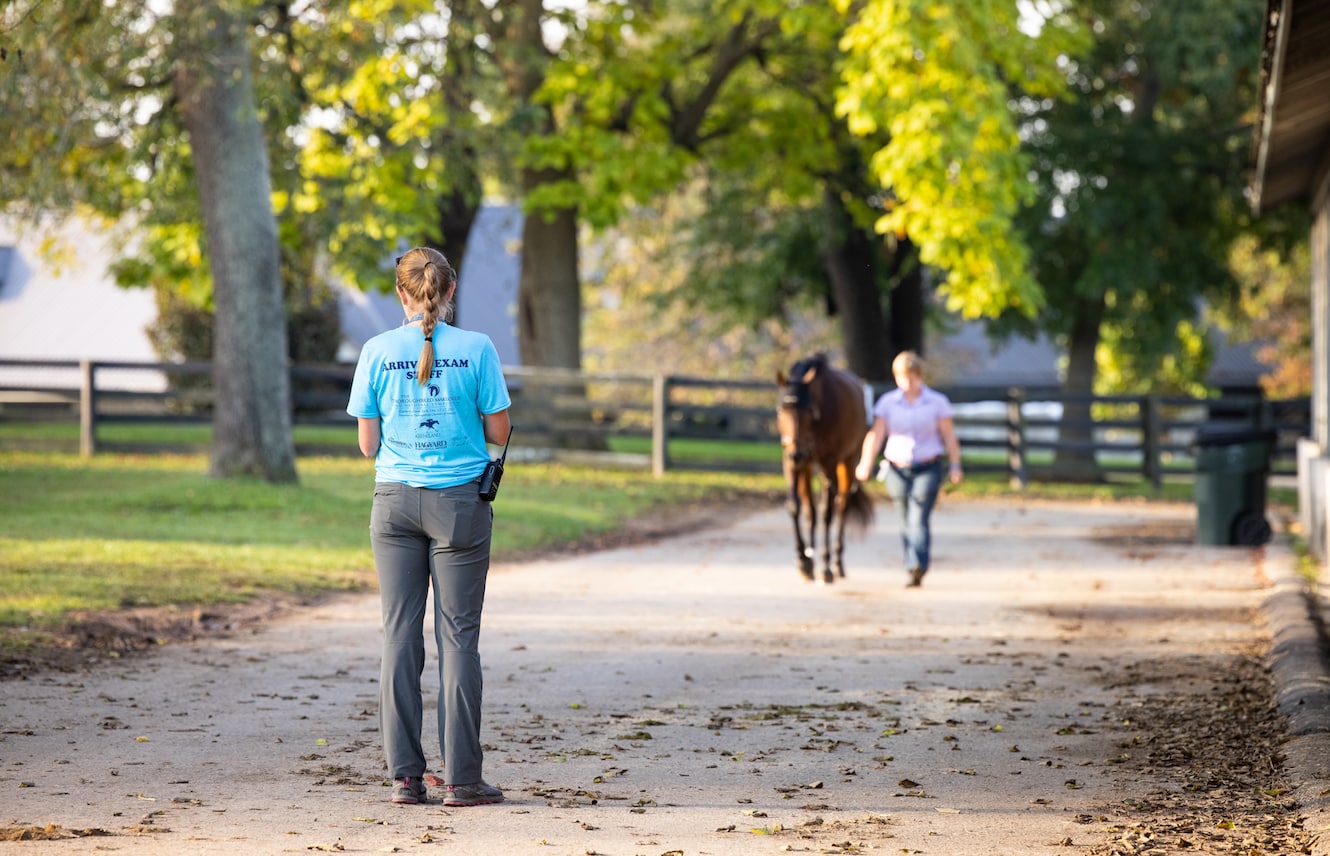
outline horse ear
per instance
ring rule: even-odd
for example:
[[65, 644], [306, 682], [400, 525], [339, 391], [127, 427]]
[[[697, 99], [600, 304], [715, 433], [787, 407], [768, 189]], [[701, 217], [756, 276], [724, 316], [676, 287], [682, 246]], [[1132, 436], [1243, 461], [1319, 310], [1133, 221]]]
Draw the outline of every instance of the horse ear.
[[776, 373], [776, 382], [778, 386], [784, 387], [787, 379], [785, 374], [783, 371], [778, 369]]

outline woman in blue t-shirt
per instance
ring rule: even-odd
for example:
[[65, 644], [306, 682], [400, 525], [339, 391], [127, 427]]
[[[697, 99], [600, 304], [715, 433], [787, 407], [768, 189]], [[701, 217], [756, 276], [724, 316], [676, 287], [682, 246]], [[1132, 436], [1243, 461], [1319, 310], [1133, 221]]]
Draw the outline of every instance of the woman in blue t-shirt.
[[897, 388], [880, 397], [873, 408], [873, 425], [865, 438], [857, 471], [859, 481], [867, 481], [872, 475], [879, 453], [883, 453], [887, 464], [884, 475], [888, 493], [903, 515], [901, 535], [909, 587], [918, 587], [929, 568], [931, 541], [930, 518], [943, 478], [943, 454], [949, 459], [948, 479], [957, 485], [963, 478], [959, 443], [954, 428], [951, 403], [945, 395], [927, 386], [923, 381], [923, 362], [915, 351], [903, 351], [893, 360], [892, 369]]
[[356, 367], [347, 411], [358, 420], [360, 451], [375, 459], [376, 480], [370, 530], [381, 595], [384, 638], [380, 690], [380, 725], [395, 804], [426, 802], [426, 760], [422, 746], [421, 677], [425, 662], [423, 627], [429, 588], [433, 586], [435, 638], [439, 659], [438, 735], [443, 760], [442, 777], [430, 776], [431, 784], [444, 787], [444, 806], [466, 806], [502, 802], [503, 793], [483, 780], [480, 736], [482, 680], [478, 643], [490, 553], [493, 518], [492, 506], [479, 498], [476, 482], [490, 459], [487, 444], [505, 445], [510, 432], [510, 399], [497, 351], [488, 336], [449, 326], [457, 282], [456, 273], [441, 252], [416, 247], [396, 260], [396, 289], [408, 320], [399, 328], [374, 336], [363, 347]]

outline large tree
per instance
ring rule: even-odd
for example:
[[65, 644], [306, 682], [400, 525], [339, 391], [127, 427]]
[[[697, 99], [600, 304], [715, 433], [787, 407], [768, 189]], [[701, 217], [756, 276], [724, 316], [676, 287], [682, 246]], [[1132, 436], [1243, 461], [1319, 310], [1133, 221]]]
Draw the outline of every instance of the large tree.
[[287, 348], [276, 223], [271, 204], [271, 190], [266, 143], [257, 110], [247, 30], [240, 10], [219, 4], [199, 4], [191, 17], [179, 17], [174, 24], [175, 41], [186, 50], [173, 71], [173, 95], [188, 135], [208, 245], [208, 256], [214, 284], [215, 316], [213, 370], [216, 393], [210, 471], [216, 476], [259, 475], [274, 481], [294, 481], [296, 477], [292, 432]]
[[1013, 305], [1030, 314], [1039, 306], [1039, 290], [1026, 268], [1026, 248], [1009, 226], [1021, 203], [1031, 197], [1011, 99], [1021, 94], [1053, 95], [1062, 84], [1056, 65], [1075, 28], [1065, 16], [1050, 16], [1038, 37], [1018, 28], [1016, 6], [1001, 0], [971, 3], [918, 0], [845, 4], [845, 18], [822, 3], [736, 2], [701, 4], [680, 0], [651, 6], [658, 16], [602, 63], [552, 78], [598, 109], [570, 113], [576, 121], [560, 154], [584, 164], [577, 174], [582, 209], [593, 223], [612, 221], [616, 207], [701, 182], [709, 201], [680, 247], [691, 256], [702, 307], [744, 310], [756, 318], [778, 315], [786, 303], [820, 299], [841, 316], [843, 342], [852, 367], [869, 378], [885, 378], [890, 356], [904, 347], [922, 348], [925, 301], [920, 281], [925, 263], [942, 271], [949, 306], [971, 316], [996, 314]]
[[218, 475], [254, 474], [277, 482], [296, 479], [276, 229], [272, 209], [266, 149], [252, 78], [249, 25], [256, 3], [219, 0], [163, 8], [149, 2], [96, 4], [50, 1], [7, 3], [4, 12], [0, 89], [6, 108], [0, 111], [0, 181], [7, 212], [38, 220], [49, 214], [92, 209], [113, 218], [143, 219], [155, 201], [149, 189], [154, 176], [188, 177], [202, 208], [207, 255], [219, 301], [215, 361], [217, 399], [210, 471]]
[[326, 248], [330, 269], [359, 288], [391, 289], [391, 257], [411, 245], [429, 245], [441, 250], [460, 271], [472, 225], [488, 191], [501, 193], [515, 186], [515, 176], [507, 167], [519, 141], [503, 124], [511, 112], [494, 57], [502, 6], [473, 0], [458, 0], [439, 10], [433, 0], [406, 0], [390, 4], [334, 4], [304, 11], [292, 28], [292, 61], [299, 69], [296, 82], [304, 91], [304, 121], [298, 134], [303, 146], [292, 157], [293, 173], [301, 178], [282, 201], [317, 224], [318, 245]]
[[888, 381], [890, 360], [899, 349], [923, 349], [924, 306], [920, 270], [909, 242], [875, 233], [874, 222], [881, 214], [882, 190], [868, 168], [869, 151], [883, 140], [853, 135], [835, 111], [843, 20], [828, 5], [805, 5], [797, 17], [784, 19], [764, 37], [754, 61], [742, 66], [711, 111], [702, 143], [696, 150], [710, 205], [685, 231], [698, 304], [758, 321], [819, 304], [840, 323], [840, 347], [850, 368], [864, 379]]
[[[840, 318], [844, 348], [852, 369], [869, 378], [884, 378], [893, 348], [918, 347], [923, 326], [917, 265], [901, 264], [909, 255], [909, 243], [883, 239], [872, 232], [879, 187], [867, 170], [868, 143], [853, 136], [835, 114], [836, 66], [844, 20], [824, 3], [774, 3], [767, 0], [734, 0], [719, 4], [677, 0], [638, 11], [632, 18], [586, 17], [576, 51], [565, 50], [549, 67], [537, 99], [551, 105], [558, 122], [539, 142], [538, 154], [567, 172], [532, 188], [528, 207], [576, 204], [584, 222], [601, 229], [643, 210], [663, 207], [665, 197], [700, 193], [706, 201], [691, 221], [678, 223], [675, 243], [660, 250], [691, 271], [686, 286], [670, 291], [702, 310], [755, 324], [816, 303]], [[889, 314], [884, 296], [889, 291], [896, 311]], [[915, 299], [897, 299], [913, 288]]]
[[1248, 162], [1250, 108], [1256, 99], [1260, 16], [1221, 0], [1176, 4], [1153, 0], [1081, 0], [1077, 8], [1090, 19], [1096, 37], [1090, 48], [1076, 53], [1066, 68], [1071, 100], [1027, 102], [1025, 150], [1032, 158], [1037, 198], [1020, 220], [1031, 252], [1032, 271], [1046, 293], [1046, 307], [1026, 330], [1041, 330], [1066, 347], [1064, 438], [1068, 442], [1054, 463], [1060, 475], [1080, 479], [1096, 477], [1098, 469], [1092, 447], [1090, 399], [1103, 366], [1112, 364], [1129, 391], [1159, 390], [1165, 378], [1179, 376], [1166, 365], [1187, 364], [1193, 377], [1204, 371], [1197, 329], [1202, 300], [1233, 293], [1236, 284], [1228, 266], [1230, 243], [1253, 224], [1242, 190]]
[[881, 232], [909, 239], [919, 250], [921, 260], [946, 276], [941, 286], [948, 308], [972, 319], [1012, 310], [1031, 315], [1041, 304], [1040, 288], [1028, 268], [1028, 248], [1010, 224], [1034, 191], [1028, 180], [1029, 157], [1020, 150], [1018, 114], [1011, 106], [1020, 99], [1054, 99], [1065, 88], [1059, 68], [1067, 50], [1078, 42], [1081, 32], [1075, 21], [1054, 2], [1029, 6], [1044, 11], [1041, 20], [1021, 21], [1020, 5], [1009, 0], [835, 0], [852, 21], [840, 44], [846, 55], [838, 109], [856, 134], [885, 134], [886, 144], [874, 152], [869, 165], [886, 194], [885, 211], [876, 225]]

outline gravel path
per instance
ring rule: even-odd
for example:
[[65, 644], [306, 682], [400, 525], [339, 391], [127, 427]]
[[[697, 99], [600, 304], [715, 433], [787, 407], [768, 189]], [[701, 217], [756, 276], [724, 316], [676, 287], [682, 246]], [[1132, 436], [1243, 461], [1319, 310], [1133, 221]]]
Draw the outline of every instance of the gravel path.
[[[1278, 721], [1269, 717], [1268, 632], [1260, 606], [1293, 560], [1288, 550], [1198, 547], [1192, 505], [946, 500], [935, 513], [935, 566], [921, 590], [904, 588], [893, 511], [879, 506], [877, 526], [847, 548], [848, 579], [828, 587], [806, 584], [795, 570], [789, 521], [779, 508], [747, 515], [730, 525], [587, 555], [499, 566], [492, 571], [484, 634], [486, 777], [509, 795], [503, 805], [461, 809], [390, 805], [377, 733], [377, 596], [343, 597], [239, 634], [172, 646], [76, 674], [49, 672], [0, 684], [0, 853], [262, 854], [328, 851], [631, 856], [821, 853], [989, 854], [1231, 852], [1303, 852], [1306, 837], [1282, 776]], [[1191, 730], [1244, 763], [1194, 776], [1198, 756], [1163, 751], [1187, 745]], [[1201, 789], [1220, 798], [1198, 822], [1180, 797]]]

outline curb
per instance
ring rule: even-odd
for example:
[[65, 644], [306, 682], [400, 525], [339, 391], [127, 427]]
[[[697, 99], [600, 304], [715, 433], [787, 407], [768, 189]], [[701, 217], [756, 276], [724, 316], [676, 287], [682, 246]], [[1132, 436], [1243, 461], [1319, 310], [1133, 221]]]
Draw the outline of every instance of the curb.
[[1312, 837], [1312, 847], [1305, 852], [1318, 856], [1330, 856], [1330, 654], [1320, 599], [1313, 585], [1297, 574], [1297, 558], [1284, 534], [1280, 534], [1266, 547], [1262, 561], [1265, 572], [1274, 582], [1274, 591], [1261, 606], [1272, 635], [1268, 661], [1274, 682], [1276, 707], [1285, 718], [1289, 738], [1285, 746], [1285, 767], [1293, 788], [1293, 795], [1306, 816], [1305, 829]]

